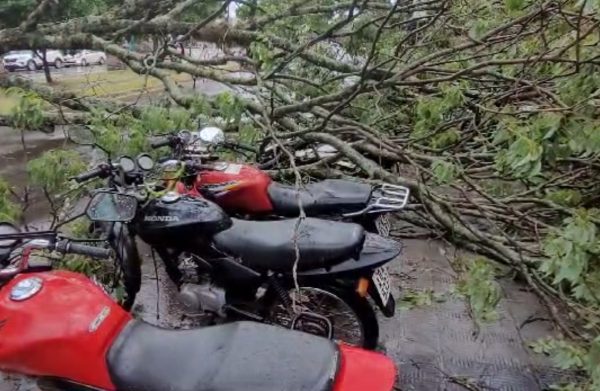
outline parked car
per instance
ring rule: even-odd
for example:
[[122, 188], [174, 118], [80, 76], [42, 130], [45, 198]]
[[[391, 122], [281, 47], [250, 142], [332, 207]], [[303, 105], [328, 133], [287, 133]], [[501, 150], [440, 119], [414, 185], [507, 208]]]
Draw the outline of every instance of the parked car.
[[[10, 72], [20, 69], [26, 69], [32, 71], [39, 69], [43, 66], [42, 59], [31, 50], [21, 50], [19, 51], [11, 51], [3, 57], [3, 62], [4, 68]], [[62, 53], [58, 50], [47, 50], [46, 57], [48, 64], [53, 65], [56, 69], [62, 68], [65, 62]]]
[[104, 52], [99, 51], [85, 50], [81, 50], [72, 55], [65, 56], [65, 60], [66, 64], [70, 65], [85, 66], [95, 64], [104, 64], [106, 61], [106, 56]]

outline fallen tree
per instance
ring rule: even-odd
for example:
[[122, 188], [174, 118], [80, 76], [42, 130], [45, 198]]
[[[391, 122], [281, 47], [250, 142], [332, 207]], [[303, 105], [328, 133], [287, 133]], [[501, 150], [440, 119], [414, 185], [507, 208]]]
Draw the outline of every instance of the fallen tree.
[[[590, 381], [581, 386], [596, 390], [600, 385], [600, 276], [598, 227], [600, 216], [595, 208], [600, 196], [599, 170], [600, 132], [598, 125], [600, 7], [594, 1], [464, 1], [442, 0], [416, 1], [262, 1], [238, 2], [236, 23], [222, 20], [231, 1], [210, 3], [210, 9], [198, 12], [198, 0], [128, 1], [124, 7], [97, 7], [85, 15], [44, 23], [39, 20], [39, 7], [55, 7], [44, 0], [18, 26], [0, 30], [0, 50], [47, 48], [65, 49], [82, 48], [102, 50], [120, 59], [136, 73], [161, 80], [172, 102], [185, 110], [135, 106], [64, 93], [7, 75], [0, 77], [0, 86], [31, 91], [57, 109], [44, 116], [44, 123], [86, 122], [106, 131], [127, 128], [143, 135], [158, 128], [150, 123], [164, 113], [161, 127], [188, 126], [199, 117], [206, 122], [218, 116], [229, 126], [256, 140], [270, 138], [289, 153], [277, 154], [276, 165], [283, 173], [311, 176], [359, 176], [411, 187], [413, 198], [403, 218], [434, 236], [440, 237], [512, 267], [540, 297], [564, 335], [580, 348], [580, 359], [572, 366], [589, 371]], [[178, 52], [169, 45], [175, 35], [183, 43], [191, 39], [244, 48], [244, 53], [202, 61]], [[175, 72], [223, 83], [231, 91], [213, 99], [171, 78]], [[290, 151], [326, 143], [338, 150], [336, 156], [289, 164]], [[138, 52], [122, 45], [123, 38], [133, 36], [155, 40], [153, 52]], [[336, 166], [336, 160], [350, 161], [352, 169]], [[563, 345], [547, 344], [544, 351], [559, 351]]]

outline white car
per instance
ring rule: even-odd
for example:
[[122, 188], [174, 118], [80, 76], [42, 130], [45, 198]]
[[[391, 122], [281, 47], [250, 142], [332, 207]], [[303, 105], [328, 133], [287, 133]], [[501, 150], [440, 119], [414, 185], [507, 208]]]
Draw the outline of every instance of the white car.
[[[11, 51], [3, 57], [3, 62], [4, 68], [10, 72], [20, 69], [26, 69], [32, 71], [39, 69], [44, 65], [41, 58], [30, 50], [21, 50], [19, 51]], [[57, 50], [47, 50], [46, 57], [48, 64], [52, 65], [58, 69], [64, 65], [64, 61], [62, 53]]]
[[82, 50], [77, 52], [73, 55], [69, 55], [65, 57], [66, 64], [72, 65], [85, 66], [95, 64], [104, 64], [106, 61], [106, 56], [104, 52], [98, 51], [86, 50]]

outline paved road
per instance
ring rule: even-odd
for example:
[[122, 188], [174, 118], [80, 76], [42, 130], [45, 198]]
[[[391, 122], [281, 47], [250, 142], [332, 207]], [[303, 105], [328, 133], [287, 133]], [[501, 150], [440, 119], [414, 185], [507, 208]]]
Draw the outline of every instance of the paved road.
[[[52, 76], [56, 76], [59, 80], [63, 76], [67, 75], [71, 75], [84, 74], [106, 72], [107, 70], [105, 65], [93, 65], [95, 66], [82, 67], [74, 66], [68, 67], [64, 67], [60, 69], [56, 69], [53, 67], [50, 68]], [[45, 76], [43, 70], [30, 71], [26, 70], [19, 70], [14, 72], [14, 74], [18, 74], [32, 79], [36, 81], [45, 81]]]

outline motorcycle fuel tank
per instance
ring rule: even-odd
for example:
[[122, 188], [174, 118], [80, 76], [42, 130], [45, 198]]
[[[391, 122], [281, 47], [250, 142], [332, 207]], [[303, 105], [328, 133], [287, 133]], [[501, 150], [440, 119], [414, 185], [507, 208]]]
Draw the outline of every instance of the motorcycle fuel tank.
[[94, 387], [109, 390], [114, 390], [106, 364], [106, 354], [116, 336], [131, 319], [131, 315], [118, 306], [102, 289], [83, 275], [66, 271], [54, 271], [42, 273], [27, 273], [19, 275], [0, 287], [0, 371], [15, 372], [36, 376], [59, 378]]
[[214, 169], [202, 171], [198, 176], [196, 180], [196, 189], [205, 197], [215, 201], [226, 210], [244, 213], [270, 213], [273, 209], [267, 190], [272, 181], [270, 177], [264, 172], [250, 165], [221, 162], [214, 163]]
[[202, 237], [211, 237], [215, 234], [232, 226], [232, 220], [219, 206], [212, 202], [204, 199], [198, 198], [173, 196], [173, 198], [163, 198], [150, 201], [139, 213], [136, 223], [136, 230], [140, 237], [149, 244], [156, 245], [170, 246], [186, 241], [191, 241], [195, 238]]

